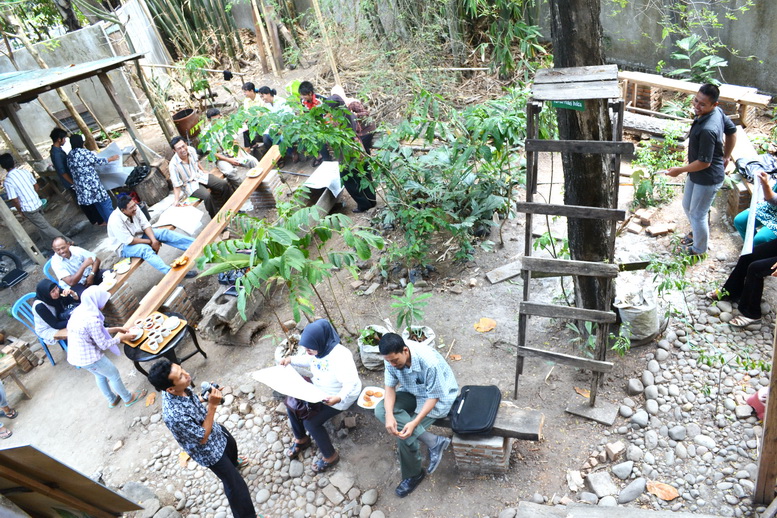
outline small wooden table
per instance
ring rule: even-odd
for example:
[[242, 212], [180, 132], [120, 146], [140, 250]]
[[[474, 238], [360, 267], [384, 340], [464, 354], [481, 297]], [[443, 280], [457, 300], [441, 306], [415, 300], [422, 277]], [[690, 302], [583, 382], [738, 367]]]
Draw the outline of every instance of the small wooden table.
[[[207, 359], [207, 355], [200, 347], [195, 330], [187, 322], [168, 343], [164, 348], [154, 353], [150, 353], [143, 350], [138, 346], [134, 346], [124, 343], [124, 353], [127, 358], [134, 362], [135, 368], [145, 376], [149, 374], [141, 367], [140, 363], [155, 360], [164, 357], [175, 363], [179, 364], [197, 354], [202, 354], [203, 357]], [[179, 359], [174, 350], [189, 334], [192, 338], [197, 350]], [[184, 320], [184, 316], [178, 313], [170, 312], [166, 316], [174, 316]]]
[[10, 377], [16, 384], [22, 392], [28, 399], [32, 399], [32, 395], [30, 393], [19, 379], [14, 372], [17, 366], [16, 362], [12, 355], [6, 355], [0, 359], [0, 380]]

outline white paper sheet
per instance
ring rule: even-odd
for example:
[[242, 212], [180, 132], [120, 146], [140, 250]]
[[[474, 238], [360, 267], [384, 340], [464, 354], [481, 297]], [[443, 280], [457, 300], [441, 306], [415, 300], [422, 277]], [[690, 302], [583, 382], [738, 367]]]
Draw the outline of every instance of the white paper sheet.
[[106, 189], [114, 189], [124, 186], [127, 177], [132, 171], [133, 167], [124, 167], [123, 164], [124, 157], [122, 153], [122, 150], [115, 141], [103, 150], [97, 153], [97, 157], [108, 158], [115, 155], [119, 155], [119, 159], [104, 165], [99, 165], [94, 168], [99, 176], [101, 182]]
[[163, 212], [157, 221], [152, 226], [157, 227], [168, 225], [174, 225], [176, 229], [181, 230], [192, 236], [196, 235], [202, 225], [201, 221], [204, 214], [201, 210], [196, 207], [188, 206], [171, 206]]
[[307, 187], [313, 189], [328, 188], [336, 199], [343, 189], [340, 177], [339, 162], [335, 161], [326, 161], [317, 167], [313, 173], [304, 184]]
[[753, 249], [753, 243], [755, 231], [756, 207], [759, 202], [763, 200], [764, 196], [760, 180], [757, 176], [754, 180], [750, 207], [748, 215], [747, 228], [742, 250], [740, 255], [747, 255], [752, 253]]
[[260, 370], [252, 373], [252, 377], [256, 380], [285, 395], [294, 397], [298, 399], [314, 403], [319, 402], [328, 397], [325, 393], [307, 381], [291, 366], [276, 366]]

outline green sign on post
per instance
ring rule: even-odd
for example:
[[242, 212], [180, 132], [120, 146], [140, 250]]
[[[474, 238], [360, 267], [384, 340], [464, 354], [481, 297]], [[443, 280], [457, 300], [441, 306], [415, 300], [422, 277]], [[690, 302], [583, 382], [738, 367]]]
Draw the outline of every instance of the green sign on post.
[[552, 101], [551, 106], [555, 108], [576, 110], [577, 111], [585, 111], [585, 104], [583, 100], [572, 100], [570, 101]]

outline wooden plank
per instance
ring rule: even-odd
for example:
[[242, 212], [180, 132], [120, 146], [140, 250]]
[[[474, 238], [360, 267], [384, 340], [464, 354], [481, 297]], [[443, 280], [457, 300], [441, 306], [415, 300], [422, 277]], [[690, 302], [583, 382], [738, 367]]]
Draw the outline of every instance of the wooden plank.
[[46, 259], [37, 247], [37, 246], [24, 229], [22, 225], [8, 206], [4, 200], [0, 200], [0, 217], [8, 230], [9, 229], [19, 244], [30, 259], [41, 267], [45, 265]]
[[[544, 423], [544, 414], [535, 410], [518, 408], [514, 403], [502, 400], [500, 405], [492, 431], [487, 435], [494, 435], [533, 441], [539, 441], [542, 437], [542, 430]], [[450, 428], [450, 420], [446, 417], [435, 422], [435, 425], [443, 427]]]
[[488, 272], [486, 274], [487, 279], [493, 284], [495, 284], [514, 277], [520, 275], [522, 268], [521, 261], [519, 260], [502, 266]]
[[[618, 75], [619, 79], [631, 82], [668, 90], [672, 90], [691, 95], [697, 93], [702, 84], [668, 78], [658, 75], [639, 72], [625, 71], [619, 71]], [[762, 95], [758, 94], [756, 88], [748, 87], [737, 85], [724, 84], [720, 86], [720, 101], [739, 103], [766, 108], [770, 100], [769, 96]]]
[[[775, 498], [775, 482], [777, 478], [777, 396], [777, 376], [771, 375], [769, 392], [772, 397], [767, 397], [766, 412], [763, 422], [763, 430], [756, 482], [753, 498], [756, 503], [765, 504], [772, 502]], [[777, 334], [773, 340], [772, 373], [777, 367]]]
[[545, 85], [541, 84], [535, 84], [532, 89], [532, 95], [535, 100], [546, 101], [584, 100], [603, 99], [614, 99], [620, 97], [620, 89], [616, 81], [611, 82], [587, 83], [582, 84], [568, 83], [549, 84]]
[[737, 126], [736, 141], [732, 154], [733, 159], [729, 165], [729, 169], [733, 169], [734, 161], [740, 158], [758, 157], [758, 154], [744, 128]]
[[151, 164], [150, 158], [147, 154], [145, 147], [140, 139], [140, 135], [137, 130], [131, 117], [119, 102], [118, 97], [111, 81], [106, 72], [98, 73], [99, 79], [103, 86], [110, 100], [117, 112], [120, 118], [124, 124], [133, 142], [146, 164]]
[[773, 518], [777, 517], [777, 498], [771, 502], [771, 503], [767, 508], [760, 516], [759, 518]]
[[537, 357], [559, 363], [597, 372], [610, 372], [615, 364], [610, 362], [602, 361], [579, 357], [562, 353], [526, 347], [518, 347], [517, 352], [519, 356], [528, 357]]
[[597, 277], [607, 277], [614, 278], [618, 276], [619, 268], [617, 264], [612, 264], [593, 262], [534, 257], [533, 257], [522, 257], [523, 268], [532, 272], [553, 273], [565, 275], [575, 275]]
[[569, 518], [674, 518], [719, 518], [719, 515], [701, 514], [688, 512], [658, 511], [633, 507], [604, 507], [586, 504], [572, 503], [566, 507], [566, 517]]
[[516, 210], [523, 213], [549, 215], [586, 219], [605, 219], [609, 220], [622, 221], [626, 219], [626, 210], [592, 207], [568, 205], [561, 205], [540, 203], [524, 202], [516, 202]]
[[261, 183], [268, 174], [280, 157], [278, 146], [273, 146], [264, 156], [257, 167], [262, 172], [257, 177], [251, 178], [247, 177], [235, 191], [219, 212], [201, 232], [184, 254], [190, 259], [186, 265], [170, 270], [157, 285], [152, 288], [141, 301], [135, 312], [127, 321], [125, 325], [129, 328], [136, 319], [146, 318], [149, 314], [158, 309], [184, 279], [186, 273], [194, 264], [196, 258], [200, 256], [205, 246], [217, 239], [229, 222], [228, 214], [233, 214], [237, 213], [252, 193]]
[[529, 139], [525, 141], [525, 148], [526, 152], [563, 152], [583, 154], [633, 154], [634, 150], [634, 146], [632, 142], [619, 141], [615, 142], [611, 141], [569, 140], [547, 140]]
[[604, 311], [556, 305], [524, 301], [520, 303], [519, 311], [523, 314], [552, 318], [557, 318], [573, 320], [582, 320], [603, 323], [615, 323], [617, 319], [616, 313], [609, 311]]
[[563, 68], [545, 68], [537, 70], [534, 80], [534, 84], [548, 84], [573, 82], [578, 83], [583, 83], [597, 81], [618, 81], [618, 70], [617, 65], [597, 65], [595, 66], [569, 67]]

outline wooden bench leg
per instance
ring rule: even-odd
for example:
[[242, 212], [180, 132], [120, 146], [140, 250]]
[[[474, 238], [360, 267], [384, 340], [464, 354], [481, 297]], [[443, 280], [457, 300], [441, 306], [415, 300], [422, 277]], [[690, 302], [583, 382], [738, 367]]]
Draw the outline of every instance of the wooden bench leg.
[[24, 394], [28, 399], [32, 399], [32, 395], [14, 373], [10, 373], [10, 376], [19, 388]]

